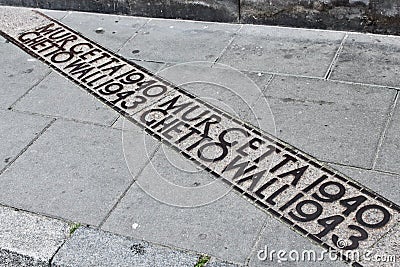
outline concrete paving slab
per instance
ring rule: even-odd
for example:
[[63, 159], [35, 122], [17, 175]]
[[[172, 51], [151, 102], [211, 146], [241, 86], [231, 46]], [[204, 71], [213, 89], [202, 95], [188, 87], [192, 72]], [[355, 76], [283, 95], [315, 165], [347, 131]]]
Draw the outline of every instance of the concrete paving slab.
[[121, 53], [124, 57], [128, 58], [166, 62], [180, 62], [203, 61], [213, 62], [228, 44], [233, 35], [241, 26], [229, 24], [215, 24], [174, 20], [163, 20], [153, 19], [140, 30], [139, 33], [121, 49]]
[[[145, 167], [136, 180], [139, 187], [152, 197], [160, 202], [174, 206], [185, 207], [190, 207], [203, 206], [213, 202], [225, 196], [231, 189], [208, 172], [182, 156], [165, 145], [161, 146], [152, 158], [152, 156], [145, 142], [144, 147], [146, 154], [142, 156], [149, 158], [150, 163]], [[130, 148], [124, 143], [124, 155], [129, 168], [136, 166], [135, 156], [138, 153], [134, 147]], [[131, 131], [123, 131], [124, 142], [126, 138], [130, 139]]]
[[10, 111], [4, 111], [0, 110], [0, 136], [2, 136], [0, 144], [0, 169], [2, 169], [8, 164], [18, 157], [20, 152], [27, 147], [34, 138], [38, 136], [43, 129], [50, 123], [51, 119], [38, 116], [18, 113]]
[[334, 168], [340, 171], [346, 175], [353, 178], [353, 179], [385, 197], [394, 202], [398, 204], [400, 203], [400, 196], [397, 188], [389, 185], [397, 185], [400, 181], [400, 175], [396, 175], [370, 170], [365, 170], [357, 168], [350, 167], [334, 164], [329, 164]]
[[381, 147], [378, 156], [375, 168], [379, 170], [387, 171], [395, 173], [400, 174], [399, 166], [400, 164], [400, 134], [399, 136], [400, 128], [400, 104], [397, 100], [397, 105], [389, 125]]
[[395, 87], [400, 87], [400, 80], [399, 76], [400, 70], [400, 58], [399, 54], [400, 48], [400, 37], [363, 34], [350, 34], [345, 43], [342, 51], [339, 56], [338, 60], [332, 72], [331, 79], [380, 85]]
[[195, 266], [200, 255], [198, 255], [153, 244], [140, 240], [120, 236], [99, 230], [86, 227], [82, 227], [75, 231], [73, 235], [61, 248], [57, 253], [52, 262], [51, 266], [58, 267], [89, 267], [94, 266], [103, 267], [113, 266], [128, 267], [132, 266], [143, 267], [152, 266], [156, 267], [181, 266]]
[[385, 126], [387, 115], [396, 91], [365, 86], [344, 84], [314, 79], [276, 76], [270, 85], [265, 91], [265, 96], [272, 109], [277, 129], [277, 136], [291, 144], [309, 153], [319, 159], [325, 161], [361, 167], [370, 168], [372, 165], [380, 136]]
[[149, 19], [145, 18], [110, 15], [104, 15], [81, 12], [72, 12], [61, 22], [63, 23], [91, 39], [113, 51], [116, 51], [144, 25]]
[[49, 70], [47, 67], [37, 60], [22, 51], [17, 47], [10, 43], [0, 42], [0, 60], [2, 67], [0, 74], [0, 97], [0, 107], [5, 109], [9, 107], [25, 93], [48, 74]]
[[195, 208], [182, 208], [170, 206], [162, 203], [145, 194], [136, 184], [129, 191], [103, 226], [105, 230], [154, 242], [197, 251], [238, 263], [243, 262], [250, 252], [266, 215], [244, 200], [232, 193], [221, 199], [209, 205]]
[[[250, 257], [249, 265], [250, 267], [273, 266], [311, 266], [325, 267], [332, 266], [343, 267], [348, 265], [333, 257], [330, 259], [328, 253], [324, 254], [324, 249], [311, 243], [305, 238], [292, 230], [282, 226], [281, 222], [268, 216], [265, 228], [264, 228], [256, 245]], [[283, 251], [279, 257], [278, 255], [278, 251]]]
[[320, 77], [324, 77], [340, 44], [344, 34], [339, 32], [330, 32], [288, 28], [258, 26], [252, 25], [244, 25], [232, 43], [217, 62], [232, 66], [241, 70], [258, 71], [277, 72], [298, 75], [302, 75]]
[[[119, 130], [97, 126], [65, 121], [58, 121], [50, 128], [1, 176], [0, 185], [2, 189], [0, 193], [0, 202], [28, 210], [44, 213], [87, 224], [98, 225], [107, 214], [133, 179], [126, 166], [122, 150], [121, 134]], [[136, 159], [136, 169], [130, 169], [131, 173], [137, 174], [147, 161], [138, 153]], [[135, 138], [141, 139], [143, 134], [139, 131]], [[138, 140], [126, 140], [134, 145]], [[138, 146], [136, 151], [140, 152], [142, 148]]]
[[36, 86], [15, 105], [16, 110], [31, 112], [46, 115], [95, 123], [105, 125], [111, 125], [119, 115], [105, 105], [101, 103], [94, 97], [90, 95], [77, 86], [60, 75], [56, 73], [53, 73], [48, 76]]
[[3, 266], [15, 267], [20, 266], [39, 267], [49, 266], [50, 261], [53, 256], [68, 237], [69, 231], [69, 225], [62, 221], [45, 217], [22, 211], [0, 206], [0, 265]]

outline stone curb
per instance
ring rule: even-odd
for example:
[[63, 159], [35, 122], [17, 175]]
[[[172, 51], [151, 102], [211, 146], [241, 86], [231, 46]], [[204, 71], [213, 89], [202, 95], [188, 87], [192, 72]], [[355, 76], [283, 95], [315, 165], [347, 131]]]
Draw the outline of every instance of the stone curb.
[[223, 22], [233, 22], [301, 27], [336, 30], [350, 30], [386, 34], [400, 34], [400, 10], [398, 1], [386, 0], [351, 0], [345, 1], [323, 0], [302, 1], [284, 0], [277, 0], [270, 4], [263, 0], [226, 0], [222, 1], [214, 0], [193, 1], [181, 0], [173, 0], [169, 1], [159, 0], [148, 1], [144, 0], [82, 0], [57, 1], [37, 0], [0, 0], [0, 5], [8, 5], [60, 10], [69, 10], [151, 17], [189, 19], [193, 20]]
[[[228, 267], [239, 266], [202, 255], [195, 252], [185, 251], [150, 243], [145, 241], [117, 235], [87, 226], [79, 226], [56, 219], [6, 207], [0, 206], [0, 267], [32, 266], [37, 267], [52, 266], [56, 267], [113, 266], [152, 266], [156, 267], [181, 266], [199, 266]], [[196, 265], [206, 257], [208, 263], [204, 265]]]

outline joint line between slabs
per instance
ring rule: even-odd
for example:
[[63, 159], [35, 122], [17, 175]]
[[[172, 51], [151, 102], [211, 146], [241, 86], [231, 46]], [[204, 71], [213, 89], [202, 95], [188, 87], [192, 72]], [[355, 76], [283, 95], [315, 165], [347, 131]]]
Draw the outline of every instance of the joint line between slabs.
[[142, 25], [138, 28], [136, 32], [121, 45], [115, 52], [118, 53], [125, 47], [127, 43], [128, 43], [138, 35], [140, 30], [142, 30], [151, 20], [152, 22], [152, 18], [149, 19]]
[[262, 96], [264, 96], [264, 94], [269, 86], [270, 86], [272, 82], [275, 78], [276, 76], [275, 74], [271, 74], [271, 76], [268, 80], [266, 84], [264, 86], [262, 90]]
[[120, 203], [127, 193], [131, 188], [137, 180], [137, 178], [141, 175], [144, 170], [151, 162], [155, 155], [159, 150], [162, 144], [161, 142], [154, 151], [150, 157], [145, 163], [143, 167], [139, 170], [138, 174], [135, 176], [127, 187], [122, 193], [119, 197], [115, 204], [112, 207], [96, 228], [97, 229], [101, 229], [104, 224], [108, 219], [111, 215], [112, 213]]
[[376, 240], [377, 241], [373, 243], [369, 248], [373, 248], [376, 245], [382, 240], [386, 238], [389, 234], [393, 230], [398, 226], [400, 225], [400, 223], [395, 223], [389, 230]]
[[26, 146], [10, 161], [4, 168], [0, 170], [0, 175], [4, 173], [22, 154], [26, 152], [31, 145], [39, 139], [39, 137], [43, 135], [51, 126], [56, 120], [55, 118], [54, 118], [29, 142], [27, 146]]
[[379, 158], [379, 154], [381, 150], [383, 144], [389, 127], [391, 123], [397, 104], [399, 97], [399, 90], [398, 92], [397, 90], [395, 95], [394, 100], [389, 110], [389, 113], [388, 113], [386, 122], [383, 130], [379, 139], [376, 151], [373, 162], [372, 166], [372, 170], [375, 170], [376, 165]]
[[[44, 118], [49, 118], [54, 119], [71, 122], [80, 123], [78, 124], [92, 125], [105, 128], [112, 128], [110, 125], [98, 123], [99, 122], [87, 121], [86, 121], [74, 118], [64, 117], [57, 115], [45, 114], [28, 111], [16, 109], [14, 109], [11, 111], [16, 113], [23, 114], [24, 114], [41, 117]], [[11, 110], [6, 109], [9, 111]]]
[[68, 235], [67, 238], [64, 239], [62, 243], [56, 250], [52, 255], [48, 262], [50, 267], [54, 265], [52, 264], [55, 256], [58, 254], [61, 249], [66, 243], [68, 241], [72, 238], [73, 234], [72, 235]]
[[24, 93], [16, 100], [9, 106], [8, 110], [12, 110], [19, 101], [20, 101], [27, 95], [37, 86], [53, 72], [53, 71], [54, 70], [50, 69], [36, 82]]
[[350, 34], [346, 33], [345, 34], [337, 50], [325, 75], [324, 78], [326, 80], [330, 79], [330, 77], [332, 73], [333, 69], [335, 66], [342, 51], [345, 43], [349, 35]]
[[245, 260], [244, 265], [247, 266], [248, 266], [252, 256], [261, 240], [263, 234], [268, 224], [268, 219], [270, 219], [271, 218], [267, 215], [262, 226], [261, 227], [259, 231], [255, 241], [251, 248], [251, 249], [248, 255]]
[[389, 175], [394, 176], [400, 176], [400, 173], [396, 173], [388, 171], [377, 170], [371, 169], [373, 168], [368, 168], [356, 166], [348, 165], [340, 163], [335, 162], [323, 161], [324, 163], [328, 164], [332, 164], [336, 165], [350, 168], [358, 170], [369, 171], [375, 172], [377, 173]]
[[61, 21], [67, 18], [72, 12], [73, 11], [67, 11], [67, 13], [59, 20]]
[[116, 123], [118, 120], [119, 119], [123, 116], [119, 115], [113, 120], [113, 121], [109, 127], [113, 127]]
[[261, 90], [261, 91], [258, 97], [251, 103], [251, 107], [249, 108], [252, 108], [252, 106], [256, 105], [260, 99], [265, 98], [265, 93], [267, 89], [270, 85], [274, 79], [276, 75], [274, 74], [268, 74], [272, 76], [267, 80], [267, 82], [266, 83]]
[[227, 45], [226, 45], [217, 58], [212, 63], [211, 67], [215, 66], [216, 64], [224, 54], [231, 45], [236, 37], [237, 37], [238, 34], [243, 27], [243, 25], [240, 25], [240, 26], [233, 34]]

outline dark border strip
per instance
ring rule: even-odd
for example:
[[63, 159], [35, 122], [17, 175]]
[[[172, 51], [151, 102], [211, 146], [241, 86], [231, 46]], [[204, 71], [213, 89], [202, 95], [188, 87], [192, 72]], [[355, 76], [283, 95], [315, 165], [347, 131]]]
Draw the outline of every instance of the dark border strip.
[[[358, 185], [346, 176], [338, 175], [329, 167], [322, 166], [317, 160], [300, 150], [295, 148], [281, 140], [266, 133], [260, 131], [250, 124], [241, 121], [229, 114], [199, 99], [194, 95], [174, 85], [170, 82], [162, 78], [157, 76], [150, 71], [137, 64], [126, 59], [112, 51], [104, 48], [93, 41], [85, 37], [80, 33], [66, 26], [58, 21], [47, 16], [39, 12], [35, 11], [34, 12], [62, 26], [87, 41], [95, 44], [109, 53], [122, 61], [126, 61], [134, 67], [162, 82], [184, 95], [199, 102], [219, 114], [224, 116], [230, 120], [250, 130], [257, 135], [269, 141], [283, 149], [307, 162], [321, 170], [343, 181], [352, 186], [388, 207], [400, 212], [400, 207], [396, 204], [379, 195], [371, 190]], [[84, 84], [77, 81], [71, 78], [52, 63], [46, 61], [38, 55], [27, 49], [21, 45], [12, 37], [0, 30], [0, 34], [9, 40], [15, 45], [35, 58], [41, 61], [69, 80], [79, 86], [114, 110], [139, 127], [144, 128], [145, 132], [149, 134], [203, 168], [227, 184], [240, 194], [250, 199], [256, 205], [267, 211], [287, 224], [310, 239], [320, 244], [324, 243], [320, 239], [309, 233], [298, 225], [293, 226], [293, 222], [288, 222], [290, 220], [267, 205], [256, 199], [239, 187], [235, 185], [227, 179], [218, 175], [218, 174], [203, 164], [186, 153], [181, 151], [170, 142], [152, 131], [132, 118], [131, 115], [108, 101], [93, 91]], [[140, 112], [140, 109], [133, 114]], [[161, 98], [160, 101], [165, 98]], [[328, 247], [333, 248], [328, 245]]]

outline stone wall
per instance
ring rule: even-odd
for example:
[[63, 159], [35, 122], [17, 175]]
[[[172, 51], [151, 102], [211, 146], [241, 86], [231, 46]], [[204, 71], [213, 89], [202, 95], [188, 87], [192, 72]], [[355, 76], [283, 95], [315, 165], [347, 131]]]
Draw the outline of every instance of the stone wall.
[[269, 1], [257, 0], [241, 0], [241, 22], [248, 23], [307, 27], [325, 29], [364, 31], [389, 34], [400, 34], [400, 0], [296, 0], [273, 0]]
[[400, 35], [400, 0], [0, 0], [0, 5], [29, 6], [50, 9], [73, 10], [154, 17], [190, 19], [208, 21], [231, 22], [262, 24], [340, 30], [348, 30]]

